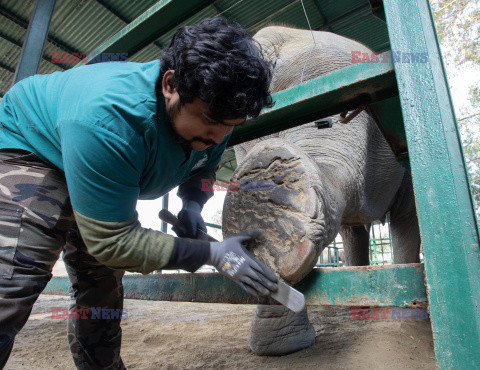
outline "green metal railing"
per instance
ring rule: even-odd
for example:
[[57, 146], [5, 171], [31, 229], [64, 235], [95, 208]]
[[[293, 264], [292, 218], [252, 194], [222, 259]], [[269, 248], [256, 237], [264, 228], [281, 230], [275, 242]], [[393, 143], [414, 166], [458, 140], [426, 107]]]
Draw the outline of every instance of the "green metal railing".
[[[377, 223], [373, 224], [370, 231], [369, 247], [370, 265], [378, 265], [393, 264], [393, 256], [390, 233], [390, 226], [388, 221], [383, 225]], [[343, 266], [344, 262], [342, 259], [343, 243], [338, 235], [337, 237], [324, 251], [320, 256], [316, 267], [332, 267]]]
[[370, 231], [370, 264], [373, 265], [385, 264], [389, 264], [393, 263], [393, 255], [391, 239], [390, 223], [387, 220], [383, 229], [380, 224], [373, 224]]

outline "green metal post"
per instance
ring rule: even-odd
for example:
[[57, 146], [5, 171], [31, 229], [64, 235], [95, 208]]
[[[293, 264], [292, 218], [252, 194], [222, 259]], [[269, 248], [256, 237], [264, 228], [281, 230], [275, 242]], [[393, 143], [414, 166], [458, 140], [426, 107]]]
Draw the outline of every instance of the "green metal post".
[[[162, 197], [162, 208], [168, 210], [169, 202], [169, 192]], [[161, 225], [161, 230], [163, 233], [167, 233], [167, 226], [168, 226], [166, 222], [162, 220]]]
[[13, 81], [14, 84], [25, 78], [36, 74], [43, 55], [44, 46], [48, 36], [48, 32], [52, 15], [56, 4], [56, 0], [37, 0], [27, 31], [24, 43], [22, 49], [19, 62], [16, 69]]
[[[402, 53], [401, 59], [394, 62], [404, 121], [425, 258], [425, 267], [436, 356], [439, 368], [471, 369], [480, 367], [480, 256], [478, 231], [465, 163], [453, 107], [430, 8], [427, 0], [384, 0], [384, 6], [392, 51]], [[412, 63], [406, 53], [428, 53], [427, 61], [423, 63]]]

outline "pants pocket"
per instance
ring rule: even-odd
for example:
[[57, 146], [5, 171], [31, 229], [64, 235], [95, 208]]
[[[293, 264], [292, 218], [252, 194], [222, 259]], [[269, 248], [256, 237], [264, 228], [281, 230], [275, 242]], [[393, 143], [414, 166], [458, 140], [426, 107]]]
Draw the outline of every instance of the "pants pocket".
[[14, 266], [13, 262], [16, 250], [21, 226], [21, 220], [23, 209], [18, 206], [6, 204], [0, 204], [0, 278], [4, 278], [11, 279], [13, 274]]

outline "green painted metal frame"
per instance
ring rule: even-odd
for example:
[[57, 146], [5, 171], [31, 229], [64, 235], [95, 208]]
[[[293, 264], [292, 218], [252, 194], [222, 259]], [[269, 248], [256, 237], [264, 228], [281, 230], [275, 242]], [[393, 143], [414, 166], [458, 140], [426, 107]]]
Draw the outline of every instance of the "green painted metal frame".
[[[427, 298], [424, 280], [423, 264], [414, 264], [410, 265], [350, 267], [338, 268], [317, 268], [295, 287], [304, 293], [308, 305], [372, 306], [425, 307]], [[246, 293], [235, 283], [223, 276], [215, 273], [199, 273], [195, 274], [174, 274], [128, 275], [123, 278], [124, 289], [126, 298], [155, 300], [220, 303], [231, 303], [254, 304], [259, 303], [258, 299]], [[68, 277], [53, 277], [44, 291], [45, 294], [68, 294], [70, 283]]]
[[[392, 65], [377, 64], [355, 65], [294, 88], [275, 94], [277, 105], [234, 132], [230, 145], [268, 134], [362, 105], [399, 95], [414, 183], [425, 261], [430, 307], [437, 359], [440, 368], [480, 368], [480, 254], [478, 228], [459, 136], [430, 8], [427, 0], [384, 0], [384, 9], [392, 49], [407, 52], [427, 52], [429, 56], [427, 63], [394, 63], [395, 73]], [[316, 271], [300, 284], [311, 304], [332, 304], [405, 305], [415, 301], [412, 288], [421, 290], [423, 276], [415, 266], [393, 267], [389, 270], [383, 266], [364, 271], [337, 269], [330, 271]], [[231, 301], [249, 299], [233, 283], [218, 275], [168, 275], [125, 278], [126, 287], [131, 287], [134, 296], [145, 297], [152, 293], [165, 291], [165, 299], [207, 299]], [[213, 2], [208, 0], [188, 1], [165, 0], [161, 1], [102, 46], [100, 52], [127, 52], [131, 55], [172, 27]], [[394, 285], [399, 278], [402, 282], [399, 289], [407, 295], [397, 299], [400, 293]], [[51, 291], [59, 291], [65, 288], [55, 288], [55, 278], [49, 286]], [[398, 92], [394, 79], [398, 80]], [[419, 302], [426, 300], [424, 294]]]
[[435, 29], [432, 13], [427, 0], [384, 0], [384, 6], [392, 50], [407, 52], [428, 52], [428, 63], [395, 63], [395, 68], [406, 133], [424, 254], [427, 286], [437, 362], [440, 369], [453, 368], [480, 368], [480, 254], [478, 230], [465, 162], [453, 107]]
[[101, 53], [127, 53], [129, 57], [136, 53], [179, 24], [213, 3], [217, 0], [190, 0], [186, 1], [170, 0], [162, 0], [155, 4], [103, 44], [97, 49], [95, 55], [90, 56], [76, 66], [90, 63], [95, 56]]
[[355, 64], [309, 81], [303, 84], [273, 94], [275, 105], [271, 108], [263, 110], [260, 116], [255, 119], [250, 119], [243, 125], [234, 129], [232, 136], [228, 143], [229, 147], [240, 143], [306, 123], [341, 112], [354, 109], [360, 106], [389, 98], [398, 94], [396, 84], [393, 63]]
[[394, 97], [379, 101], [373, 104], [369, 105], [368, 109], [370, 114], [374, 118], [387, 141], [398, 159], [400, 159], [408, 156], [407, 150], [408, 151], [405, 131], [404, 128], [400, 101], [398, 96], [394, 96]]

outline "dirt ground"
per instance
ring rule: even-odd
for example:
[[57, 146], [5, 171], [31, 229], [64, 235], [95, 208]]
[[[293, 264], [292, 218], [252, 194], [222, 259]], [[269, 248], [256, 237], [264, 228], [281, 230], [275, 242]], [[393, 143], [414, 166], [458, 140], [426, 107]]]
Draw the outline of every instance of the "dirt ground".
[[[125, 305], [129, 316], [122, 321], [123, 332], [122, 357], [128, 369], [196, 369], [200, 368], [215, 369], [231, 368], [246, 369], [384, 369], [436, 369], [430, 321], [423, 319], [387, 319], [353, 320], [350, 308], [328, 307], [309, 307], [309, 317], [317, 332], [315, 346], [290, 355], [279, 357], [260, 357], [251, 353], [248, 343], [249, 328], [255, 311], [255, 305], [207, 304], [197, 303], [126, 300]], [[41, 295], [33, 309], [32, 315], [22, 331], [18, 334], [14, 349], [5, 369], [75, 369], [70, 354], [66, 337], [66, 319], [51, 319], [51, 307], [68, 307], [68, 297]]]

